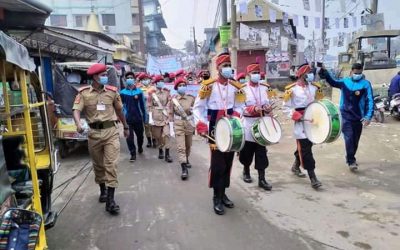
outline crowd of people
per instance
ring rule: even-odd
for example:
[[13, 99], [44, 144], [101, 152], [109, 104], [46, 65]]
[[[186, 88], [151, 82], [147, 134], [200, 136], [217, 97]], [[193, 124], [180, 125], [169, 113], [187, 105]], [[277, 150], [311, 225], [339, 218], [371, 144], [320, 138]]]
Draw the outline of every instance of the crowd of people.
[[[245, 72], [234, 76], [229, 53], [224, 53], [217, 56], [216, 63], [218, 74], [217, 78], [211, 78], [209, 70], [202, 70], [195, 76], [186, 74], [184, 70], [169, 74], [150, 76], [143, 72], [127, 72], [124, 78], [125, 88], [120, 90], [107, 84], [106, 66], [102, 64], [94, 64], [87, 72], [92, 78], [93, 82], [91, 86], [80, 89], [73, 106], [74, 117], [78, 132], [83, 132], [80, 122], [80, 113], [85, 112], [90, 128], [88, 137], [90, 154], [92, 158], [96, 182], [100, 188], [99, 202], [106, 202], [106, 211], [116, 215], [120, 210], [114, 198], [115, 189], [118, 185], [117, 176], [117, 162], [120, 149], [118, 131], [119, 124], [123, 125], [124, 133], [130, 153], [130, 161], [136, 161], [136, 154], [142, 154], [145, 136], [148, 148], [158, 148], [158, 158], [169, 163], [173, 162], [170, 152], [172, 144], [170, 139], [175, 138], [177, 155], [182, 180], [187, 180], [189, 175], [192, 138], [195, 133], [207, 139], [210, 147], [209, 187], [213, 189], [212, 199], [214, 212], [219, 215], [225, 214], [225, 207], [233, 208], [234, 204], [227, 195], [227, 189], [230, 185], [230, 175], [235, 155], [235, 150], [221, 150], [217, 144], [218, 137], [226, 139], [216, 133], [216, 128], [220, 119], [225, 119], [235, 127], [235, 122], [241, 124], [244, 130], [243, 141], [240, 147], [238, 160], [243, 166], [243, 182], [252, 183], [250, 168], [253, 162], [258, 174], [258, 186], [264, 190], [272, 190], [272, 185], [267, 181], [266, 170], [269, 164], [266, 143], [261, 143], [259, 138], [255, 138], [253, 130], [263, 117], [273, 117], [274, 103], [271, 99], [271, 88], [265, 81], [265, 77], [258, 62], [248, 65]], [[322, 67], [314, 72], [312, 65], [305, 64], [298, 67], [294, 77], [295, 82], [286, 87], [283, 97], [283, 107], [294, 123], [294, 136], [296, 140], [297, 149], [294, 153], [294, 161], [291, 171], [297, 176], [303, 178], [307, 176], [301, 169], [306, 169], [312, 188], [317, 189], [322, 186], [315, 173], [315, 162], [312, 151], [313, 142], [305, 134], [305, 123], [304, 112], [308, 105], [323, 98], [321, 87], [314, 79], [316, 75], [325, 79], [333, 87], [341, 89], [342, 95], [340, 103], [340, 109], [342, 117], [342, 126], [346, 147], [346, 161], [351, 171], [356, 171], [358, 166], [355, 156], [363, 125], [368, 125], [373, 115], [371, 84], [362, 76], [362, 65], [353, 64], [352, 75], [343, 79], [335, 79]], [[187, 87], [195, 81], [201, 86], [196, 96], [189, 95]], [[170, 89], [166, 88], [166, 84], [172, 84], [176, 94], [172, 95]]]

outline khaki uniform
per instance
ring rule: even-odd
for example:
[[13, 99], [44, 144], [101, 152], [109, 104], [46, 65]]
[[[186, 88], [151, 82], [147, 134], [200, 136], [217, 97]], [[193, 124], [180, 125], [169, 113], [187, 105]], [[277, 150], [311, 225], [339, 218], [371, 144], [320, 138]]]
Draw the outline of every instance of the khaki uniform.
[[[147, 138], [152, 137], [151, 130], [151, 126], [148, 122], [148, 117], [146, 122], [145, 120], [144, 128], [145, 130], [145, 135]], [[147, 103], [148, 99], [149, 99], [148, 94], [149, 90], [154, 87], [150, 86], [148, 87], [142, 86], [141, 88], [144, 94], [146, 103]], [[148, 114], [145, 115], [148, 116]]]
[[119, 130], [118, 130], [116, 110], [122, 109], [123, 105], [119, 94], [117, 88], [110, 86], [106, 86], [102, 89], [98, 90], [92, 87], [86, 87], [81, 89], [76, 97], [73, 107], [74, 110], [79, 110], [84, 113], [89, 124], [114, 121], [114, 126], [103, 129], [90, 129], [88, 136], [88, 144], [89, 150], [93, 163], [93, 167], [95, 175], [95, 180], [97, 184], [105, 183], [106, 186], [115, 188], [118, 186], [117, 175], [117, 166], [120, 150]]
[[[157, 89], [155, 92], [162, 106], [161, 108], [150, 94], [148, 103], [149, 107], [149, 112], [152, 112], [152, 118], [155, 124], [151, 126], [151, 132], [154, 139], [156, 139], [158, 147], [161, 148], [165, 147], [166, 149], [170, 148], [169, 141], [170, 133], [168, 119], [168, 115], [169, 111], [168, 111], [170, 104], [170, 94], [168, 90], [161, 90]], [[164, 109], [167, 114], [166, 116], [163, 112]]]
[[192, 112], [192, 108], [195, 101], [195, 97], [186, 94], [184, 95], [178, 95], [174, 97], [179, 103], [183, 109], [186, 114], [186, 119], [184, 116], [176, 105], [171, 101], [170, 108], [170, 113], [173, 120], [177, 146], [177, 150], [179, 161], [179, 163], [186, 163], [190, 153], [192, 143], [192, 139], [195, 128], [194, 129], [194, 124]]

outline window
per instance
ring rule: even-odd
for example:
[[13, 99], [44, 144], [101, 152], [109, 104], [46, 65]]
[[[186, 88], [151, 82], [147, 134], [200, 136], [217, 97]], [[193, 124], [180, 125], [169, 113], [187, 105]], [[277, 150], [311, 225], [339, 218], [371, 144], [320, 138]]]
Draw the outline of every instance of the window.
[[50, 24], [53, 26], [61, 26], [66, 27], [67, 25], [67, 16], [65, 15], [51, 15], [50, 18]]
[[136, 26], [140, 25], [140, 21], [139, 14], [132, 14], [132, 23], [135, 27]]
[[75, 27], [86, 27], [89, 16], [87, 15], [75, 15], [74, 17], [75, 23]]
[[102, 22], [103, 26], [114, 26], [116, 25], [115, 16], [114, 14], [102, 14]]

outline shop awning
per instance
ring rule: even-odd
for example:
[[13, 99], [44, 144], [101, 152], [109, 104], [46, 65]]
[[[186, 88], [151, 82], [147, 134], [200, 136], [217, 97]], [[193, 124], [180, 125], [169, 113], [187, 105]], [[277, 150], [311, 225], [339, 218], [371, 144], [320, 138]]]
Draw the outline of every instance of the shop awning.
[[23, 69], [31, 72], [35, 70], [36, 67], [26, 48], [7, 35], [1, 31], [0, 32], [0, 46], [4, 55], [6, 61], [19, 66], [19, 67]]

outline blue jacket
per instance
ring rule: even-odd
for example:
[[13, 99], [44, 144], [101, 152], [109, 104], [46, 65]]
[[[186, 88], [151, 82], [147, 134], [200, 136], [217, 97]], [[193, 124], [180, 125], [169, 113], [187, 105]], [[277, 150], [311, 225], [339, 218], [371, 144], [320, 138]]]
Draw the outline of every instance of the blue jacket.
[[373, 91], [370, 82], [364, 78], [358, 81], [354, 81], [351, 77], [348, 77], [340, 79], [335, 79], [328, 73], [325, 74], [327, 82], [333, 87], [341, 89], [340, 108], [341, 114], [343, 119], [353, 121], [359, 121], [363, 119], [371, 120], [373, 116], [374, 103], [373, 98]]
[[394, 94], [399, 93], [400, 93], [400, 73], [396, 75], [391, 81], [391, 83], [389, 87], [389, 94], [388, 92], [389, 97], [392, 97]]
[[146, 111], [144, 95], [142, 90], [138, 88], [132, 89], [133, 90], [126, 88], [120, 91], [120, 93], [122, 102], [123, 102], [123, 111], [126, 118], [128, 124], [136, 123], [141, 122], [145, 122], [146, 120]]

